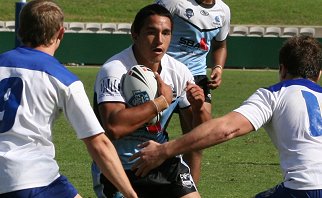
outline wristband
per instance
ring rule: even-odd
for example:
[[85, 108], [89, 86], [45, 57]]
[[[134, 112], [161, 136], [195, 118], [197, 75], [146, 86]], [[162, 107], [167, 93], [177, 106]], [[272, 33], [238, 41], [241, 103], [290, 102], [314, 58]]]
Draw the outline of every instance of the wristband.
[[212, 69], [221, 68], [219, 69], [223, 70], [223, 67], [220, 65], [216, 65], [212, 67]]
[[156, 114], [160, 113], [159, 112], [159, 108], [155, 101], [153, 100], [151, 100], [154, 105], [156, 110]]
[[159, 97], [154, 99], [153, 101], [156, 107], [157, 107], [158, 113], [169, 107], [169, 105], [166, 100], [164, 96], [162, 95], [160, 96]]

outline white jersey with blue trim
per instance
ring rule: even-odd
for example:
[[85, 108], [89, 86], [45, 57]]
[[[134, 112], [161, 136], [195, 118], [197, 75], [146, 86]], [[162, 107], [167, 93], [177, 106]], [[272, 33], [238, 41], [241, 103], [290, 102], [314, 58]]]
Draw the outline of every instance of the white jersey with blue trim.
[[322, 120], [321, 116], [322, 98], [322, 87], [312, 81], [304, 79], [291, 80], [283, 81], [266, 89], [262, 88], [257, 90], [249, 99], [245, 101], [241, 107], [234, 110], [245, 116], [252, 124], [256, 130], [263, 126], [268, 133], [272, 141], [278, 150], [281, 166], [283, 171], [285, 187], [293, 189], [302, 190], [322, 189]]
[[[174, 97], [172, 103], [167, 109], [163, 111], [160, 122], [155, 125], [149, 126], [144, 126], [129, 135], [117, 140], [114, 140], [113, 143], [118, 153], [124, 168], [126, 170], [131, 168], [131, 165], [135, 162], [129, 162], [128, 158], [138, 151], [137, 145], [146, 141], [151, 140], [161, 143], [168, 141], [168, 136], [165, 130], [168, 123], [175, 108], [178, 104], [180, 108], [184, 108], [190, 106], [190, 104], [187, 99], [185, 89], [187, 81], [194, 82], [193, 76], [186, 66], [168, 55], [166, 53], [161, 60], [162, 69], [160, 75], [164, 82], [172, 87]], [[132, 46], [110, 58], [101, 68], [97, 76], [95, 86], [95, 96], [94, 107], [103, 102], [119, 102], [126, 103], [122, 93], [122, 89], [120, 84], [122, 76], [133, 66], [138, 64], [134, 56]]]
[[187, 66], [194, 76], [199, 75], [206, 75], [206, 58], [208, 53], [211, 49], [211, 41], [214, 39], [218, 41], [224, 41], [228, 35], [230, 27], [230, 8], [221, 0], [216, 0], [215, 5], [208, 6], [202, 5], [195, 0], [158, 0], [157, 3], [162, 5], [168, 9], [173, 16], [174, 24], [172, 39], [167, 53]]
[[78, 78], [57, 61], [54, 57], [37, 50], [25, 47], [19, 47], [0, 55], [0, 194], [28, 188], [46, 186], [59, 177], [59, 168], [55, 159], [55, 149], [52, 140], [52, 127], [54, 121], [61, 111], [65, 112], [66, 117], [71, 123], [77, 133], [77, 138], [85, 138], [104, 131], [97, 120], [89, 102], [82, 83], [78, 79]]

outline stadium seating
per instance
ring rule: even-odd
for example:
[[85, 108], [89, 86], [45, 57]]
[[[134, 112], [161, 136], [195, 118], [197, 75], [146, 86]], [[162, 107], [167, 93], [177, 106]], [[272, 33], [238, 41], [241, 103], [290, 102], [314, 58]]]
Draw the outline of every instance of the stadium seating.
[[68, 22], [64, 22], [63, 25], [65, 30], [68, 30], [69, 28], [69, 23]]
[[99, 23], [86, 23], [85, 25], [85, 29], [91, 31], [92, 32], [96, 32], [100, 30], [101, 30], [101, 24]]
[[280, 37], [281, 33], [281, 29], [280, 27], [270, 26], [271, 27], [266, 27], [265, 34], [264, 32], [264, 37]]
[[300, 35], [306, 35], [313, 36], [314, 38], [315, 34], [315, 29], [310, 27], [304, 27], [300, 28], [300, 33], [299, 31]]
[[117, 26], [117, 31], [113, 33], [116, 34], [130, 34], [131, 28], [131, 23], [118, 23]]
[[232, 30], [232, 34], [231, 32], [230, 36], [246, 36], [248, 33], [248, 27], [244, 26], [234, 26]]
[[15, 21], [6, 21], [5, 24], [7, 30], [10, 31], [15, 31]]
[[117, 29], [117, 24], [115, 23], [102, 23], [101, 26], [101, 30], [97, 31], [97, 33], [114, 33]]
[[[232, 24], [230, 28], [230, 36], [236, 36], [259, 37], [291, 37], [297, 35], [309, 35], [318, 38], [322, 38], [322, 26], [282, 26], [256, 25], [234, 25]], [[130, 34], [131, 30], [131, 23], [115, 23], [83, 22], [64, 22], [65, 33], [94, 33], [117, 34]], [[8, 31], [15, 32], [15, 21], [0, 21], [0, 32]]]
[[252, 37], [262, 37], [264, 34], [264, 28], [260, 26], [253, 26], [249, 28], [249, 34], [248, 32], [247, 36]]
[[67, 30], [71, 30], [77, 32], [78, 32], [85, 29], [85, 27], [84, 23], [80, 22], [70, 22], [69, 25], [69, 29]]
[[296, 27], [284, 27], [283, 32], [281, 36], [282, 37], [288, 37], [297, 36], [298, 34], [298, 28]]
[[4, 21], [0, 21], [0, 31], [6, 31], [5, 22]]

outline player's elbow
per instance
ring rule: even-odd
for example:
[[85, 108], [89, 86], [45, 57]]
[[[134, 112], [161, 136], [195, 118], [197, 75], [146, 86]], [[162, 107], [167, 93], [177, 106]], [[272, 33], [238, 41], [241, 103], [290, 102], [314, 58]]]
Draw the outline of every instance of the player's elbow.
[[229, 140], [234, 138], [238, 136], [238, 133], [239, 129], [237, 128], [231, 128], [233, 129], [228, 129], [224, 130], [223, 136], [222, 138], [226, 140]]
[[109, 124], [105, 124], [107, 125], [104, 125], [106, 135], [112, 140], [117, 140], [125, 136], [123, 135], [122, 131], [123, 131], [122, 127], [116, 126]]
[[219, 125], [222, 137], [223, 141], [226, 141], [246, 134], [253, 130], [253, 126], [251, 124], [245, 117], [240, 114], [235, 112], [232, 112], [228, 114], [221, 120], [220, 119]]

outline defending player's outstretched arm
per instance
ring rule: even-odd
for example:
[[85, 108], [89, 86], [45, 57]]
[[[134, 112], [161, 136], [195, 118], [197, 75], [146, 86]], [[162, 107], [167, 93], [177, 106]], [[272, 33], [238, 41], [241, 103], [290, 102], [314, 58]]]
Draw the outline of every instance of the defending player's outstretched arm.
[[138, 158], [137, 162], [133, 165], [132, 170], [136, 170], [136, 175], [141, 176], [145, 176], [149, 171], [163, 163], [167, 159], [176, 155], [181, 154], [192, 151], [207, 148], [234, 138], [240, 136], [244, 135], [254, 130], [253, 126], [244, 116], [239, 113], [235, 112], [231, 112], [220, 118], [210, 120], [202, 124], [195, 128], [190, 132], [179, 138], [168, 142], [163, 144], [159, 144], [155, 142], [151, 141], [146, 142], [138, 146], [142, 148], [141, 151], [133, 155], [130, 159], [131, 160]]

